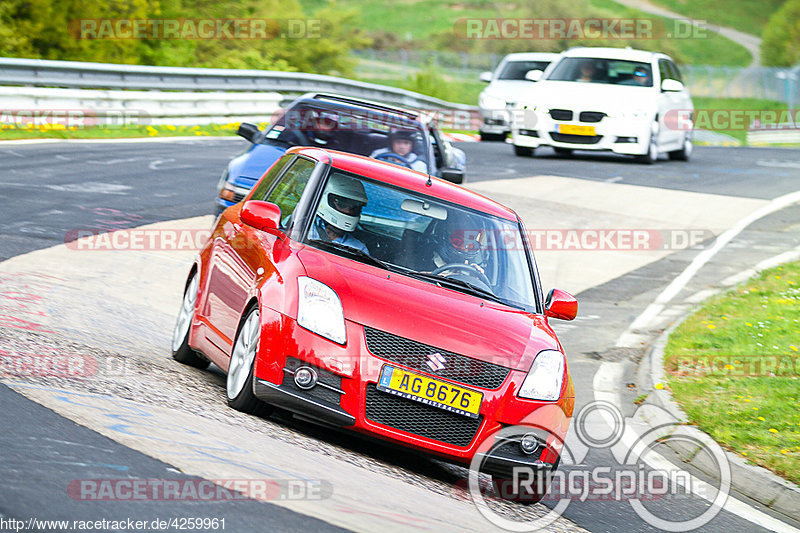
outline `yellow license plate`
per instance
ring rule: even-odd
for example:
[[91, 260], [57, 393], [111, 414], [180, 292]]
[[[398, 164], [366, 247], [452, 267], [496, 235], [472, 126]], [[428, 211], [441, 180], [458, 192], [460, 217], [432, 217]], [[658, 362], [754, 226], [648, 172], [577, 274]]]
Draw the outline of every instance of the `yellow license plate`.
[[565, 124], [557, 124], [557, 131], [558, 133], [575, 135], [592, 136], [596, 135], [594, 126], [588, 126]]
[[483, 394], [478, 392], [388, 365], [384, 365], [381, 372], [377, 388], [382, 391], [473, 418], [477, 418], [480, 410]]

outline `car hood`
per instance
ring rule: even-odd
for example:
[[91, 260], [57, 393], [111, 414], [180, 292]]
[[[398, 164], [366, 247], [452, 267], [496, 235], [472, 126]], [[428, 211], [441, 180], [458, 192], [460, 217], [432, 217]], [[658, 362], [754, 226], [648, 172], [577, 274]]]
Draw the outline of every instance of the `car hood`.
[[228, 167], [228, 181], [243, 187], [252, 187], [255, 182], [261, 177], [272, 164], [284, 154], [287, 148], [283, 145], [263, 144], [253, 144], [248, 150], [231, 160]]
[[658, 93], [652, 88], [603, 84], [554, 81], [544, 80], [536, 83], [534, 88], [526, 95], [525, 101], [540, 107], [605, 111], [612, 110], [628, 110], [636, 108], [651, 108]]
[[347, 320], [436, 347], [522, 371], [528, 371], [536, 354], [543, 349], [561, 349], [555, 335], [542, 315], [533, 314], [394, 273], [306, 246], [299, 254], [309, 276], [326, 284], [338, 294]]
[[501, 98], [507, 101], [513, 101], [518, 99], [524, 95], [534, 87], [535, 83], [528, 80], [495, 80], [483, 92], [490, 97]]

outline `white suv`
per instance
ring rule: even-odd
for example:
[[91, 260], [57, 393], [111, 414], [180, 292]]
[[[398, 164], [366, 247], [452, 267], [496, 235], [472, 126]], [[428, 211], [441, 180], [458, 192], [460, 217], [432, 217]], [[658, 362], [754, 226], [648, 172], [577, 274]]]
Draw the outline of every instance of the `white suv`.
[[553, 61], [558, 58], [560, 54], [548, 53], [515, 53], [506, 55], [493, 72], [483, 72], [480, 76], [480, 80], [489, 84], [481, 93], [479, 97], [479, 106], [482, 118], [482, 123], [480, 129], [481, 140], [504, 140], [510, 129], [510, 122], [506, 104], [515, 102], [532, 88], [532, 82], [524, 77], [531, 70], [544, 70]]
[[603, 150], [636, 156], [637, 160], [646, 163], [655, 163], [660, 153], [666, 152], [671, 159], [688, 160], [692, 151], [691, 133], [692, 129], [693, 105], [677, 67], [668, 55], [631, 49], [597, 48], [574, 48], [567, 51], [543, 73], [528, 72], [527, 79], [540, 79], [514, 107], [512, 126], [512, 140], [516, 156], [530, 156], [538, 146], [550, 146], [563, 155], [571, 154], [573, 150]]

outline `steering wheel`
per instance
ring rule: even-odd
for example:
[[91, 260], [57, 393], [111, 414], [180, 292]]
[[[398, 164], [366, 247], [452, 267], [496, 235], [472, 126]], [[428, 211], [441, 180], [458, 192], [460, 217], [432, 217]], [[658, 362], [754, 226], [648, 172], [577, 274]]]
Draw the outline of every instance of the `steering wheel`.
[[388, 162], [393, 163], [397, 163], [410, 169], [411, 166], [405, 157], [393, 152], [386, 152], [373, 156], [374, 159]]
[[475, 266], [467, 263], [449, 263], [437, 268], [430, 273], [437, 275], [447, 271], [461, 271], [467, 274], [475, 276], [477, 278], [489, 288], [491, 287], [491, 283], [487, 276]]

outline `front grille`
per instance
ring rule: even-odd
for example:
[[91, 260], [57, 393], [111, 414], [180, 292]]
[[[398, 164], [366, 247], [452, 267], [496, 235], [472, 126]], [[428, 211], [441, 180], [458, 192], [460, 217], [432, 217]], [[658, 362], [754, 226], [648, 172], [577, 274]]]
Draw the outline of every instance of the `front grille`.
[[580, 122], [594, 123], [599, 122], [607, 115], [603, 112], [599, 112], [585, 111], [580, 113], [579, 118]]
[[572, 120], [573, 116], [573, 112], [571, 110], [559, 109], [551, 109], [549, 113], [552, 119], [562, 121], [568, 121]]
[[554, 132], [550, 132], [550, 136], [554, 141], [567, 143], [580, 144], [597, 144], [603, 136], [588, 136], [569, 134], [563, 134]]
[[247, 193], [234, 193], [234, 203], [237, 203], [241, 201], [245, 198]]
[[366, 402], [366, 418], [372, 421], [400, 430], [444, 443], [465, 447], [469, 445], [477, 433], [483, 420], [482, 415], [475, 419], [453, 413], [434, 407], [379, 391], [374, 383], [369, 383], [367, 387]]
[[510, 372], [508, 368], [469, 357], [404, 338], [369, 327], [364, 327], [365, 331], [367, 347], [372, 354], [388, 360], [429, 374], [433, 373], [427, 363], [429, 354], [439, 353], [446, 359], [445, 368], [435, 373], [434, 375], [460, 383], [488, 389], [498, 389]]
[[[338, 406], [340, 402], [341, 395], [337, 392], [319, 384], [325, 384], [340, 389], [341, 387], [341, 377], [325, 369], [312, 365], [306, 363], [296, 358], [288, 357], [286, 363], [282, 387], [290, 389], [297, 394], [303, 395]], [[308, 366], [312, 368], [316, 371], [318, 378], [318, 385], [308, 390], [299, 389], [294, 382], [294, 375], [288, 371], [294, 372], [299, 366]]]

